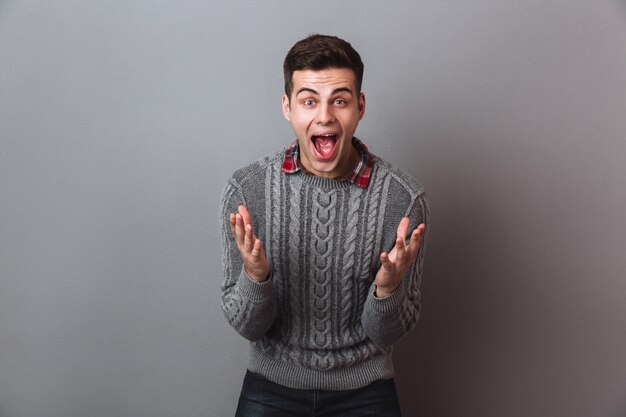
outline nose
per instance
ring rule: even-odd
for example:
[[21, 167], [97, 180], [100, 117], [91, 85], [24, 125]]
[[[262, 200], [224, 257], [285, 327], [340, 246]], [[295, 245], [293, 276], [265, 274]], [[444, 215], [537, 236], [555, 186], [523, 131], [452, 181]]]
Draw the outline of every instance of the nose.
[[318, 124], [325, 125], [333, 123], [335, 120], [332, 108], [329, 104], [323, 103], [318, 107], [317, 122]]

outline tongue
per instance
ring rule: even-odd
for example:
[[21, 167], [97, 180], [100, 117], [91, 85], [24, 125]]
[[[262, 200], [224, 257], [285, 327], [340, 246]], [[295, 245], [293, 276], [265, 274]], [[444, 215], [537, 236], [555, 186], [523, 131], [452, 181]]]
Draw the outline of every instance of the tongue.
[[324, 137], [318, 136], [314, 142], [314, 145], [317, 151], [323, 156], [329, 156], [332, 152], [335, 142], [333, 138], [329, 137]]

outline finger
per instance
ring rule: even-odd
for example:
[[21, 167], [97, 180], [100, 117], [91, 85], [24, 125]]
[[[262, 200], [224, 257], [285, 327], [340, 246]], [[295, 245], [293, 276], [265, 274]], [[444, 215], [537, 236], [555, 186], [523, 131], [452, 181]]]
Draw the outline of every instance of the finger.
[[411, 261], [415, 259], [421, 246], [421, 244], [424, 228], [422, 223], [412, 232], [409, 244], [407, 248], [407, 255]]
[[425, 224], [421, 223], [416, 229], [417, 233], [417, 241], [420, 245], [423, 240], [424, 235], [425, 231]]
[[409, 218], [404, 216], [401, 220], [397, 229], [397, 236], [406, 239], [407, 231], [408, 233], [409, 222]]
[[255, 239], [257, 240], [254, 243], [253, 250], [252, 248], [251, 254], [254, 260], [258, 260], [260, 256], [262, 248], [261, 242], [259, 239]]
[[252, 227], [250, 224], [246, 224], [245, 227], [245, 232], [244, 245], [245, 249], [247, 252], [251, 252], [253, 248], [253, 246], [255, 242], [255, 238], [253, 234]]
[[245, 205], [240, 205], [238, 208], [238, 210], [241, 215], [243, 219], [244, 225], [250, 224], [251, 222], [250, 214], [249, 213]]
[[396, 240], [396, 255], [395, 262], [401, 264], [404, 262], [406, 255], [406, 248], [405, 237], [403, 236], [398, 236]]
[[423, 223], [418, 226], [418, 227], [414, 229], [411, 235], [410, 242], [409, 244], [411, 245], [415, 243], [420, 244], [423, 239], [423, 237], [425, 229], [425, 225]]
[[230, 213], [229, 220], [229, 221], [231, 232], [234, 236], [235, 234], [235, 228], [236, 220], [236, 216], [234, 213]]
[[387, 252], [383, 252], [380, 256], [380, 260], [383, 268], [385, 268], [387, 270], [392, 270], [393, 268], [393, 263], [390, 259]]
[[236, 214], [235, 217], [235, 238], [238, 245], [242, 245], [244, 242], [244, 225], [242, 217], [240, 214]]

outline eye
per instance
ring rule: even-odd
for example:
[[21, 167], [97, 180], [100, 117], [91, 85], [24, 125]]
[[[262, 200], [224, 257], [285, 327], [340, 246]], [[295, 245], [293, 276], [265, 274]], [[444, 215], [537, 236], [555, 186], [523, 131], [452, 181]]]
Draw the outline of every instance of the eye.
[[316, 103], [313, 100], [309, 99], [305, 100], [303, 101], [305, 102], [303, 102], [305, 106], [312, 106]]
[[346, 103], [346, 101], [342, 99], [336, 99], [334, 102], [335, 105], [345, 105]]

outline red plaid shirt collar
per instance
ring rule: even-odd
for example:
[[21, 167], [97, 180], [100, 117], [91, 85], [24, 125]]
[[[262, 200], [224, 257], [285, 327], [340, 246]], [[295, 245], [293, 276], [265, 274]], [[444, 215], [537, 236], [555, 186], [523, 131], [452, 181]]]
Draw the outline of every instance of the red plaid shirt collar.
[[[352, 142], [361, 156], [360, 161], [351, 173], [347, 175], [344, 179], [352, 182], [362, 188], [367, 188], [369, 184], [370, 179], [373, 166], [373, 159], [372, 155], [361, 141], [355, 137], [353, 137]], [[298, 142], [296, 139], [285, 151], [284, 159], [281, 171], [289, 174], [294, 173], [304, 168], [302, 166], [299, 159], [299, 147]]]

